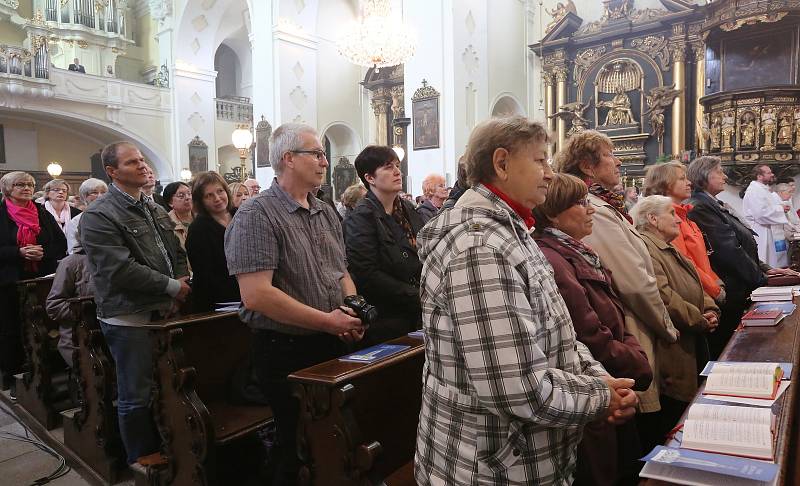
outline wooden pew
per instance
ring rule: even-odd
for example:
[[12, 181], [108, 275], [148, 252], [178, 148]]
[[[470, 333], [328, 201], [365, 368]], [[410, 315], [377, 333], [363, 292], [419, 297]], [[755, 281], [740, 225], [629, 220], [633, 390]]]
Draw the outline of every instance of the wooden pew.
[[[224, 448], [236, 448], [238, 440], [252, 435], [273, 420], [269, 407], [257, 405], [239, 405], [230, 402], [228, 395], [230, 378], [250, 352], [251, 330], [240, 321], [236, 312], [200, 314], [168, 320], [150, 325], [155, 352], [154, 358], [156, 383], [153, 402], [154, 414], [159, 431], [164, 441], [162, 451], [169, 461], [166, 469], [148, 480], [177, 486], [195, 484], [231, 484], [228, 471], [221, 473], [222, 465], [230, 466], [233, 473], [237, 472], [233, 463], [237, 456], [219, 460]], [[137, 484], [145, 480], [137, 474]], [[248, 453], [245, 448], [240, 455]]]
[[[720, 357], [719, 361], [772, 362], [793, 362], [794, 370], [791, 377], [791, 385], [775, 403], [771, 408], [777, 419], [774, 439], [776, 459], [779, 469], [778, 477], [775, 484], [779, 486], [800, 484], [800, 478], [797, 474], [797, 465], [800, 460], [800, 448], [798, 448], [798, 427], [796, 418], [798, 413], [798, 375], [800, 363], [800, 310], [796, 310], [793, 314], [784, 318], [776, 327], [745, 327], [734, 333]], [[653, 486], [672, 483], [645, 479], [639, 484]], [[693, 403], [703, 396], [704, 385], [702, 385], [695, 396]], [[681, 418], [679, 423], [684, 423], [689, 407]], [[677, 446], [674, 440], [669, 440], [665, 445]], [[794, 304], [800, 304], [800, 298], [794, 297]]]
[[375, 484], [391, 477], [391, 484], [413, 484], [413, 467], [409, 465], [413, 459], [422, 389], [421, 377], [424, 360], [424, 343], [420, 338], [402, 337], [388, 343], [410, 345], [409, 349], [379, 362], [370, 364], [344, 362], [334, 359], [291, 374], [288, 379], [295, 382], [294, 394], [300, 401], [301, 413], [298, 434], [298, 452], [304, 464], [299, 475], [298, 483], [302, 485], [321, 485], [330, 486]]
[[114, 404], [116, 397], [116, 373], [113, 359], [107, 347], [96, 316], [96, 309], [92, 298], [71, 299], [71, 304], [81, 318], [73, 329], [73, 343], [76, 347], [73, 369], [77, 379], [80, 399], [79, 409], [63, 412], [64, 445], [71, 450], [106, 484], [116, 483], [126, 464], [124, 450], [120, 436], [116, 408]]
[[46, 315], [46, 301], [53, 282], [52, 276], [19, 281], [18, 288], [20, 299], [23, 344], [26, 355], [25, 370], [17, 380], [17, 403], [49, 431], [61, 423], [60, 412], [73, 406], [69, 393], [68, 381], [69, 377], [68, 367], [57, 350], [57, 344], [59, 339], [58, 324]]

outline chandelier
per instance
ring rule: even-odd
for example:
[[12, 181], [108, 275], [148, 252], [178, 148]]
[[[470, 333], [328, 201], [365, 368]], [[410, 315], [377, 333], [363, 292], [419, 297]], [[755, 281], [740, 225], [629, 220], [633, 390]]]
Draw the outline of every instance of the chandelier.
[[338, 52], [350, 62], [362, 66], [378, 69], [382, 67], [393, 66], [404, 63], [414, 55], [416, 41], [410, 30], [405, 26], [400, 18], [392, 15], [389, 0], [364, 0], [361, 17], [346, 32], [337, 42]]

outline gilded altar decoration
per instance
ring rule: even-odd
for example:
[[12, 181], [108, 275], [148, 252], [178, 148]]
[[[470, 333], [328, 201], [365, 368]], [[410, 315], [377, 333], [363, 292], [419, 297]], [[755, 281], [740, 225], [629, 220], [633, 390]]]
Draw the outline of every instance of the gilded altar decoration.
[[670, 86], [665, 86], [652, 88], [646, 95], [646, 99], [648, 106], [648, 110], [641, 114], [644, 116], [649, 114], [649, 121], [652, 131], [659, 143], [663, 142], [665, 117], [664, 111], [671, 106], [675, 98], [680, 95], [681, 91], [676, 89], [674, 83]]
[[793, 133], [792, 128], [792, 117], [790, 111], [785, 110], [780, 113], [779, 118], [777, 140], [777, 146], [791, 146], [792, 144]]
[[761, 118], [761, 129], [764, 139], [761, 149], [764, 150], [773, 150], [775, 147], [776, 123], [776, 116], [773, 108], [766, 108], [762, 111]]
[[721, 150], [724, 152], [733, 152], [733, 147], [735, 131], [735, 125], [736, 121], [734, 113], [731, 109], [727, 111], [723, 112], [721, 120]]
[[642, 76], [641, 69], [634, 61], [627, 59], [619, 59], [607, 63], [598, 73], [596, 83], [600, 92], [609, 93], [617, 93], [618, 88], [622, 88], [625, 92], [640, 88]]
[[548, 116], [548, 119], [558, 118], [572, 125], [567, 134], [568, 137], [576, 133], [582, 132], [588, 128], [589, 124], [589, 120], [584, 117], [586, 111], [592, 103], [592, 99], [590, 99], [588, 103], [576, 102], [571, 103], [560, 106], [558, 112]]
[[669, 48], [669, 44], [663, 35], [650, 35], [643, 38], [636, 38], [631, 41], [631, 47], [647, 54], [658, 61], [662, 70], [666, 71], [670, 66], [670, 62], [671, 58]]
[[575, 5], [572, 0], [567, 0], [566, 4], [561, 2], [559, 2], [553, 10], [544, 9], [552, 17], [552, 21], [545, 27], [545, 34], [549, 33], [568, 13], [578, 14]]
[[604, 11], [600, 21], [620, 20], [628, 18], [633, 9], [633, 0], [604, 0]]
[[800, 150], [800, 106], [794, 108], [794, 115], [793, 115], [795, 127], [795, 141], [794, 150]]
[[588, 68], [594, 63], [594, 61], [606, 52], [606, 45], [593, 48], [588, 48], [578, 52], [575, 58], [573, 71], [574, 85], [577, 86]]
[[720, 29], [727, 32], [737, 30], [743, 26], [748, 25], [753, 25], [759, 23], [773, 23], [782, 20], [789, 12], [774, 12], [768, 14], [754, 15], [749, 17], [738, 19], [734, 21], [722, 23]]
[[739, 147], [744, 148], [756, 148], [756, 139], [758, 131], [756, 125], [757, 115], [751, 111], [746, 111], [741, 115], [740, 122], [740, 140]]
[[629, 97], [621, 86], [617, 88], [615, 96], [609, 101], [599, 101], [596, 103], [597, 107], [604, 107], [609, 108], [604, 122], [601, 126], [611, 126], [635, 124], [636, 122], [631, 109], [631, 102]]

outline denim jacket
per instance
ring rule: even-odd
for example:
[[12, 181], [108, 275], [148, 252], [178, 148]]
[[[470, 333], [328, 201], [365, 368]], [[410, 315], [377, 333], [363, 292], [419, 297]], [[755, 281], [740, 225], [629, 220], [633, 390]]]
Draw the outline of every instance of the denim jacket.
[[[135, 313], [169, 309], [173, 298], [166, 291], [171, 282], [170, 269], [158, 246], [154, 235], [141, 206], [135, 204], [117, 190], [111, 190], [94, 202], [82, 216], [79, 230], [84, 249], [88, 257], [89, 268], [95, 282], [95, 300], [99, 317], [112, 317]], [[173, 231], [174, 224], [165, 210], [150, 200], [145, 198], [144, 207], [150, 212], [169, 256], [175, 279], [188, 275], [186, 255]]]

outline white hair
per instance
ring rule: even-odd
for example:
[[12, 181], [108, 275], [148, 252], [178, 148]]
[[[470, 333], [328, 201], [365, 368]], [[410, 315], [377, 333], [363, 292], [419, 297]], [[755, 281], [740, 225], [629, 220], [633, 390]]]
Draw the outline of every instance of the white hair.
[[89, 195], [89, 193], [97, 191], [101, 188], [108, 192], [108, 186], [103, 180], [95, 178], [90, 178], [81, 183], [79, 190], [79, 195], [82, 201], [86, 203], [86, 199]]
[[283, 157], [287, 152], [300, 149], [301, 145], [300, 134], [308, 133], [318, 137], [318, 132], [312, 127], [308, 125], [297, 123], [286, 123], [279, 126], [272, 134], [270, 138], [270, 158], [275, 175], [281, 175], [284, 168]]
[[650, 224], [648, 220], [648, 216], [653, 215], [657, 216], [668, 210], [672, 207], [673, 202], [671, 198], [661, 195], [653, 195], [640, 198], [635, 206], [631, 209], [630, 214], [638, 231], [644, 230], [648, 228]]

